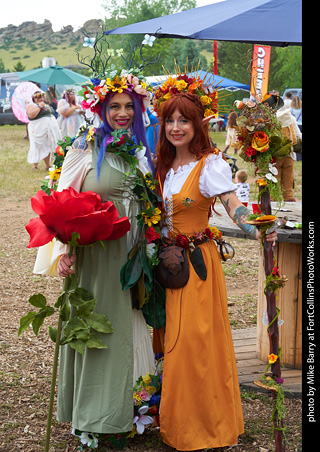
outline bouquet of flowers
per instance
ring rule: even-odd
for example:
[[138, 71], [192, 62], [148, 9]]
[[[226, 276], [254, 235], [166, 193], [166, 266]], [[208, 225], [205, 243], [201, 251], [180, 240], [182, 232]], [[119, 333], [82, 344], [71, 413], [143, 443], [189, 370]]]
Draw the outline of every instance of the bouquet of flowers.
[[235, 100], [235, 104], [241, 112], [240, 116], [236, 120], [237, 141], [236, 146], [240, 151], [239, 155], [246, 161], [254, 163], [256, 167], [255, 174], [259, 176], [257, 183], [261, 187], [266, 186], [269, 190], [271, 197], [277, 201], [281, 201], [282, 197], [281, 190], [277, 178], [275, 177], [278, 173], [274, 165], [277, 160], [284, 157], [290, 152], [292, 144], [290, 140], [282, 136], [282, 129], [281, 124], [277, 119], [274, 109], [277, 105], [272, 102], [274, 98], [268, 95], [263, 98], [258, 98], [245, 103]]

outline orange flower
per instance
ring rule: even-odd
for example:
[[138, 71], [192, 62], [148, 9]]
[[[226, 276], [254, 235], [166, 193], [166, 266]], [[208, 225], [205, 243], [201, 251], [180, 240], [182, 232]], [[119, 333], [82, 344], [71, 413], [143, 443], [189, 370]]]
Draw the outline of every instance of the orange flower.
[[255, 132], [252, 140], [251, 146], [259, 152], [264, 152], [268, 150], [269, 148], [269, 139], [268, 135], [264, 132]]
[[260, 180], [259, 178], [256, 182], [257, 185], [261, 186], [265, 186], [267, 183], [267, 181], [265, 179], [261, 178]]
[[269, 356], [268, 354], [269, 364], [272, 364], [276, 362], [278, 358], [278, 355], [272, 354], [270, 354]]

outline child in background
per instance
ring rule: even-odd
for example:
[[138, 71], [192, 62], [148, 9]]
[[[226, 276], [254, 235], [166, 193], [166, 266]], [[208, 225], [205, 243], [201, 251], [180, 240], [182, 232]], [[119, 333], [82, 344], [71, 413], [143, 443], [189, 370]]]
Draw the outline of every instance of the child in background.
[[248, 176], [246, 170], [238, 170], [235, 176], [235, 182], [237, 186], [236, 194], [239, 200], [246, 206], [248, 205], [249, 199], [250, 187], [249, 183], [246, 182]]

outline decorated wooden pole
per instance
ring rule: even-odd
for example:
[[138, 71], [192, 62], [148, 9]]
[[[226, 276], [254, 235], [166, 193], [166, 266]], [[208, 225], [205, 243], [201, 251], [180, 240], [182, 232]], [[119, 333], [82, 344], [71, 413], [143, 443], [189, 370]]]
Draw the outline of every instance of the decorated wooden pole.
[[276, 448], [276, 452], [285, 452], [284, 435], [284, 427], [283, 420], [285, 411], [283, 406], [284, 394], [282, 386], [283, 380], [281, 376], [281, 350], [279, 343], [278, 317], [280, 311], [276, 304], [276, 293], [284, 284], [286, 280], [285, 276], [281, 275], [275, 259], [272, 243], [266, 240], [266, 235], [277, 223], [277, 217], [272, 215], [271, 200], [281, 202], [282, 198], [280, 183], [276, 177], [278, 173], [275, 162], [290, 153], [292, 142], [282, 136], [282, 126], [277, 119], [276, 110], [283, 106], [283, 101], [277, 96], [271, 94], [264, 97], [257, 97], [247, 102], [235, 101], [235, 105], [241, 112], [236, 122], [237, 141], [236, 145], [239, 150], [239, 156], [247, 162], [252, 162], [255, 167], [255, 174], [260, 178], [256, 181], [259, 188], [258, 202], [261, 212], [249, 215], [247, 222], [256, 226], [262, 231], [262, 241], [264, 257], [264, 269], [266, 277], [265, 286], [265, 292], [267, 304], [268, 326], [270, 349], [267, 368], [262, 377], [254, 381], [256, 385], [272, 391], [274, 405], [272, 415], [273, 428]]
[[[280, 354], [278, 320], [278, 312], [276, 304], [276, 291], [266, 288], [267, 312], [269, 324], [268, 330], [270, 347], [270, 357], [279, 357], [271, 365], [271, 379], [279, 382], [281, 378], [281, 368], [279, 356]], [[273, 419], [276, 452], [285, 452], [285, 445], [283, 441], [283, 428], [284, 430], [283, 420], [278, 416], [277, 395], [277, 391], [272, 391], [274, 404]], [[264, 236], [264, 265], [266, 277], [272, 275], [274, 267], [274, 253], [272, 243], [267, 241]], [[270, 195], [268, 190], [264, 190], [261, 195], [261, 211], [267, 215], [271, 215], [271, 210]], [[275, 360], [271, 358], [269, 362]]]

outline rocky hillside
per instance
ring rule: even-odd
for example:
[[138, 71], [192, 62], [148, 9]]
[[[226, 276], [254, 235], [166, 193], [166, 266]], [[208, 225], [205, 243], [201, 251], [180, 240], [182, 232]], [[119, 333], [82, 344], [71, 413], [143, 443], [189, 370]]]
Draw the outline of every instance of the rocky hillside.
[[[91, 19], [84, 23], [82, 29], [74, 30], [71, 25], [64, 26], [59, 32], [53, 32], [51, 21], [45, 20], [42, 25], [32, 21], [24, 22], [18, 26], [11, 24], [4, 28], [0, 28], [0, 57], [5, 66], [6, 70], [13, 71], [13, 67], [20, 61], [26, 70], [41, 67], [41, 62], [44, 57], [53, 57], [59, 65], [72, 67], [78, 65], [76, 51], [81, 53], [85, 50], [87, 54], [90, 53], [90, 49], [84, 49], [83, 45], [85, 34], [91, 37], [101, 32], [102, 20]], [[86, 34], [81, 31], [84, 30]]]
[[[74, 31], [72, 25], [67, 25], [57, 32], [53, 31], [51, 22], [49, 20], [45, 20], [43, 24], [37, 24], [36, 22], [30, 21], [24, 22], [18, 26], [13, 25], [11, 24], [4, 28], [0, 28], [0, 45], [14, 42], [22, 42], [23, 40], [30, 41], [39, 40], [39, 39], [56, 43], [60, 43], [66, 37], [71, 39], [75, 38], [83, 41], [83, 35], [80, 30]], [[82, 26], [89, 35], [94, 35], [101, 30], [101, 21], [99, 20], [93, 19], [88, 21]]]

